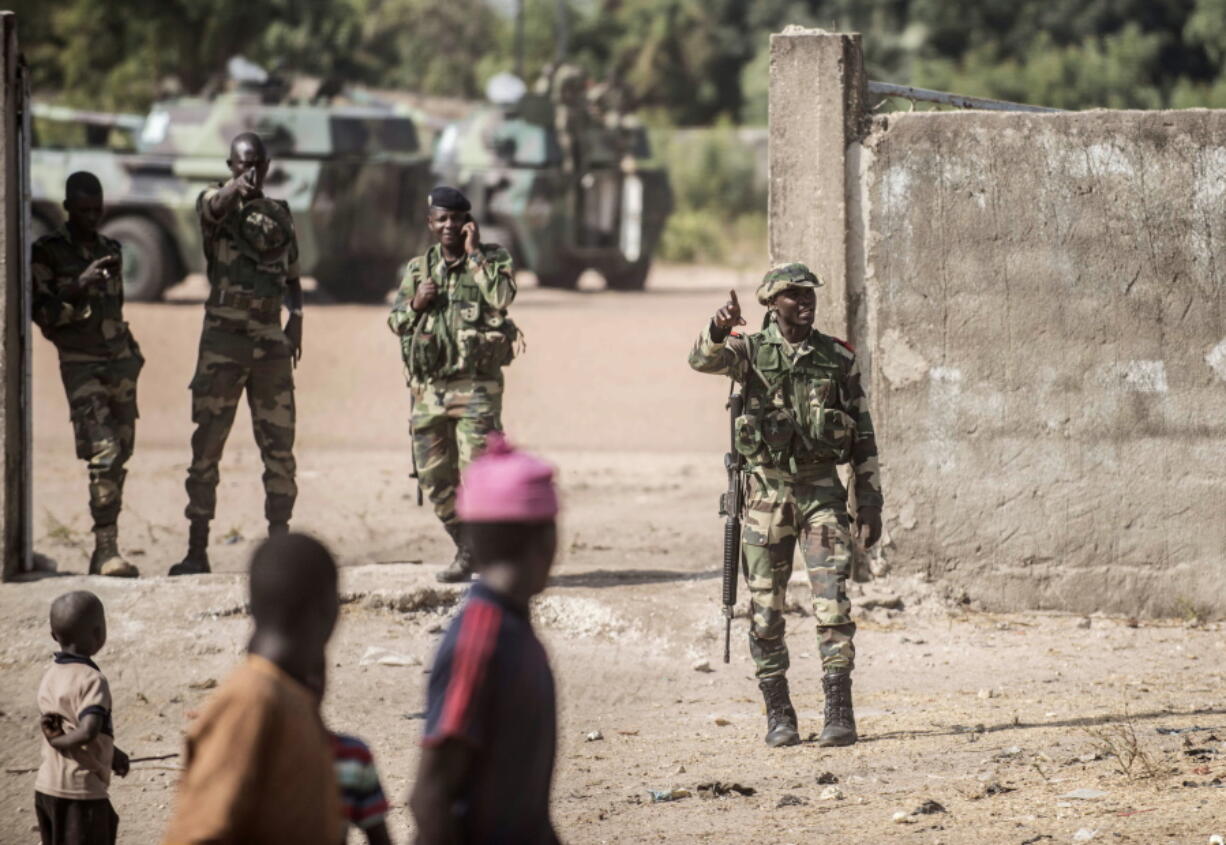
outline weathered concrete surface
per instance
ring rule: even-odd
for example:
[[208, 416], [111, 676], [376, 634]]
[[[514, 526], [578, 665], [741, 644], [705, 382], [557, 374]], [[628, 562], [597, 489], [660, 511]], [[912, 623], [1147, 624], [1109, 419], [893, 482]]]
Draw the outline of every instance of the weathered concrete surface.
[[820, 30], [792, 29], [771, 36], [769, 174], [770, 256], [773, 263], [803, 261], [826, 282], [818, 294], [818, 305], [832, 331], [843, 334], [848, 308], [846, 283], [849, 241], [847, 217], [848, 178], [847, 147], [859, 134], [864, 86], [863, 65], [859, 34], [826, 34]]
[[[1226, 323], [1223, 310], [1223, 275], [1226, 265], [1226, 111], [1068, 113], [1064, 115], [921, 113], [879, 118], [865, 141], [858, 204], [866, 230], [864, 267], [848, 283], [869, 297], [852, 333], [873, 355], [872, 400], [883, 462], [892, 558], [897, 564], [963, 585], [971, 596], [994, 608], [1051, 608], [1143, 614], [1222, 614], [1226, 604]], [[837, 216], [832, 206], [813, 212]]]

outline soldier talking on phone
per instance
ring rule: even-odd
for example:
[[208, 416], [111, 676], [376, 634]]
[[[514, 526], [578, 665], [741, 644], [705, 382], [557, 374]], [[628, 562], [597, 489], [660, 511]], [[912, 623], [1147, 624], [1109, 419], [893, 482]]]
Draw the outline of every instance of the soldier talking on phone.
[[470, 213], [471, 205], [460, 191], [446, 186], [436, 188], [428, 195], [426, 224], [437, 243], [409, 262], [387, 323], [398, 336], [413, 404], [410, 423], [413, 453], [419, 483], [456, 546], [455, 559], [436, 577], [443, 582], [467, 581], [473, 573], [468, 553], [461, 543], [454, 502], [461, 470], [485, 448], [487, 434], [500, 430], [504, 380], [501, 370], [515, 357], [518, 331], [506, 313], [517, 292], [510, 253], [498, 245], [481, 243], [478, 225]]

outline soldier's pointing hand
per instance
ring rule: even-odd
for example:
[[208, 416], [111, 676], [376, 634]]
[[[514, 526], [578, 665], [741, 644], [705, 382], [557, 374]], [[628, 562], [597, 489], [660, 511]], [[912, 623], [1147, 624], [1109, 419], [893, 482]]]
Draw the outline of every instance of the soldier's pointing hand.
[[235, 187], [240, 196], [244, 199], [249, 199], [258, 194], [260, 190], [258, 168], [254, 167], [250, 167], [242, 173], [234, 178]]
[[114, 271], [118, 269], [120, 260], [117, 255], [107, 255], [93, 261], [82, 273], [78, 279], [79, 284], [83, 286], [89, 286], [103, 283], [111, 277]]
[[428, 308], [437, 295], [438, 291], [437, 283], [433, 280], [429, 279], [422, 284], [417, 290], [411, 303], [412, 309], [417, 312], [421, 312]]
[[741, 308], [735, 290], [729, 290], [729, 301], [715, 313], [714, 322], [720, 329], [729, 330], [737, 326], [747, 325], [741, 314]]

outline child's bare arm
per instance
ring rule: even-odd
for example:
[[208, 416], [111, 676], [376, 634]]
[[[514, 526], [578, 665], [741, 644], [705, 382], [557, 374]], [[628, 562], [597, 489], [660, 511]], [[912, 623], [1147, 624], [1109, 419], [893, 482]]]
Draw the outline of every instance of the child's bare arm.
[[456, 739], [448, 739], [438, 746], [424, 748], [419, 765], [416, 781], [408, 802], [417, 825], [417, 844], [422, 845], [447, 845], [457, 841], [457, 832], [454, 828], [451, 806], [472, 760], [472, 750]]
[[40, 720], [40, 724], [43, 734], [53, 748], [63, 751], [92, 741], [101, 731], [103, 721], [102, 717], [96, 713], [89, 713], [82, 717], [77, 727], [65, 734], [63, 727], [63, 719], [59, 714], [43, 714]]
[[120, 777], [126, 777], [130, 769], [130, 763], [129, 756], [118, 747], [113, 747], [112, 771]]

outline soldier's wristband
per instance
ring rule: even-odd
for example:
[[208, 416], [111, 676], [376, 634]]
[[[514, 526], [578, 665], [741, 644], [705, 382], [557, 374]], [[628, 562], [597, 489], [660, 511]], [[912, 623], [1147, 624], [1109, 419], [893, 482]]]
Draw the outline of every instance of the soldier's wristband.
[[289, 309], [290, 316], [296, 316], [301, 317], [303, 314], [303, 310], [300, 306], [299, 308], [293, 308]]

